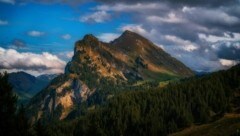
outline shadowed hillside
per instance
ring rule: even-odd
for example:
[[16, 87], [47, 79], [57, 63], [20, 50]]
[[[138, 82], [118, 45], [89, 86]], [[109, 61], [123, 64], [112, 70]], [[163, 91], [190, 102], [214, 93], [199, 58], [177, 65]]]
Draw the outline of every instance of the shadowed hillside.
[[51, 80], [57, 76], [57, 74], [49, 75], [41, 75], [37, 77], [31, 75], [24, 72], [18, 72], [14, 73], [10, 73], [9, 76], [8, 80], [10, 84], [11, 84], [13, 88], [13, 92], [18, 96], [18, 104], [26, 104], [32, 97], [43, 89], [49, 84]]

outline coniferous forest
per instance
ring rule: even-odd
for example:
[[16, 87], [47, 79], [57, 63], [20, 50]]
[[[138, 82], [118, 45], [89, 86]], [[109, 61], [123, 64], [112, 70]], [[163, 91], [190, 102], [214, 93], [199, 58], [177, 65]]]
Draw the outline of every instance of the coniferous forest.
[[179, 81], [171, 82], [166, 87], [154, 87], [143, 90], [125, 91], [118, 93], [113, 97], [109, 99], [103, 104], [94, 109], [87, 110], [85, 114], [80, 114], [78, 118], [73, 120], [52, 121], [52, 122], [45, 124], [40, 120], [33, 125], [29, 124], [25, 115], [25, 110], [23, 106], [17, 108], [16, 103], [17, 97], [12, 94], [11, 87], [7, 81], [7, 74], [0, 74], [1, 87], [0, 104], [1, 119], [0, 132], [9, 135], [28, 135], [55, 136], [64, 135], [68, 136], [77, 135], [146, 135], [167, 135], [181, 130], [194, 124], [200, 125], [201, 124], [213, 122], [221, 118], [225, 113], [238, 112], [240, 103], [239, 99], [240, 89], [240, 65], [237, 65], [228, 70], [216, 72], [208, 75], [183, 79]]

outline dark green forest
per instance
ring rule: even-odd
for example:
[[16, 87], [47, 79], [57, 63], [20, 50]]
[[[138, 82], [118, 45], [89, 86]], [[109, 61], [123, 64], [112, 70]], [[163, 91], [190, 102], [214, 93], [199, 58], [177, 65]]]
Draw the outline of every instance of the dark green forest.
[[41, 120], [32, 126], [29, 125], [25, 116], [24, 115], [24, 107], [17, 109], [16, 104], [16, 98], [11, 91], [11, 87], [7, 82], [7, 75], [1, 74], [0, 77], [0, 94], [0, 110], [1, 120], [0, 133], [11, 135], [37, 135], [46, 136], [99, 135], [159, 135], [167, 135], [171, 133], [179, 131], [194, 124], [202, 124], [214, 121], [222, 117], [225, 113], [234, 112], [239, 110], [240, 100], [239, 102], [240, 86], [240, 65], [237, 65], [228, 70], [216, 72], [211, 74], [199, 77], [193, 77], [172, 82], [163, 88], [150, 87], [149, 86], [139, 90], [135, 89], [131, 90], [122, 91], [116, 94], [105, 102], [93, 110], [87, 110], [85, 114], [80, 115], [77, 119], [60, 121], [54, 121], [44, 125]]
[[192, 124], [201, 124], [216, 120], [227, 112], [233, 112], [240, 104], [236, 99], [234, 95], [235, 93], [239, 93], [240, 81], [240, 66], [238, 65], [227, 71], [222, 71], [201, 77], [196, 77], [182, 80], [182, 81], [174, 83], [170, 83], [167, 87], [150, 90], [132, 91], [128, 91], [111, 98], [107, 105], [80, 118], [74, 131], [74, 135], [152, 135], [166, 135], [175, 132], [191, 125]]
[[15, 135], [23, 136], [27, 136], [31, 134], [29, 130], [30, 130], [30, 125], [25, 115], [25, 109], [23, 106], [17, 107], [17, 96], [13, 94], [11, 85], [8, 82], [8, 76], [5, 72], [4, 74], [0, 73], [0, 133], [1, 135], [12, 136], [17, 136]]

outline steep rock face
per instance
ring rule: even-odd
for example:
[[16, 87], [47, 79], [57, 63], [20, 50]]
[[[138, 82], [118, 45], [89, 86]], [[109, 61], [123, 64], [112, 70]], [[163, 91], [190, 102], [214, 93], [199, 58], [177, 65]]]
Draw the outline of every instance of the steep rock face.
[[84, 101], [94, 92], [94, 90], [90, 90], [87, 85], [80, 80], [75, 78], [73, 78], [70, 76], [66, 76], [62, 75], [62, 76], [57, 77], [47, 88], [35, 96], [31, 101], [29, 107], [28, 107], [31, 112], [29, 112], [29, 116], [30, 116], [32, 122], [34, 122], [39, 119], [42, 118], [47, 121], [49, 120], [56, 119], [63, 119], [67, 117], [69, 113], [73, 110], [75, 106]]
[[106, 99], [111, 97], [115, 94], [110, 92], [123, 89], [125, 85], [131, 86], [131, 84], [137, 81], [142, 80], [161, 81], [190, 76], [193, 75], [192, 71], [183, 64], [146, 39], [138, 34], [128, 31], [126, 31], [117, 39], [110, 43], [105, 43], [100, 41], [92, 35], [86, 35], [83, 39], [76, 42], [74, 50], [74, 55], [71, 61], [67, 65], [65, 69], [65, 73], [54, 79], [48, 87], [36, 95], [31, 101], [28, 107], [31, 112], [28, 113], [33, 122], [41, 118], [45, 120], [60, 119], [64, 119], [73, 114], [77, 109], [79, 112], [79, 105], [84, 102], [91, 103], [102, 103]]

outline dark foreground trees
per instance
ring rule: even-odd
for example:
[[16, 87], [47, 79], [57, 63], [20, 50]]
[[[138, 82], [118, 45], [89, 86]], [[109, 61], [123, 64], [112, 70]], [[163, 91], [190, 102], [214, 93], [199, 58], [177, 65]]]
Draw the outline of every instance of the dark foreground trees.
[[13, 136], [17, 136], [15, 135], [22, 136], [26, 136], [30, 135], [29, 130], [30, 125], [28, 124], [27, 119], [25, 115], [25, 110], [23, 106], [21, 106], [17, 111], [17, 96], [13, 94], [12, 89], [12, 88], [8, 82], [8, 77], [6, 73], [2, 74], [1, 72], [0, 74], [0, 135]]
[[90, 113], [84, 117], [80, 118], [74, 132], [75, 135], [159, 135], [167, 135], [182, 129], [196, 123], [197, 124], [208, 123], [206, 122], [212, 121], [226, 112], [230, 112], [237, 107], [232, 106], [235, 95], [239, 91], [240, 85], [240, 64], [226, 71], [217, 72], [203, 77], [186, 79], [177, 83], [170, 83], [167, 87], [140, 91], [130, 91], [122, 93], [110, 99], [107, 105], [97, 110]]

